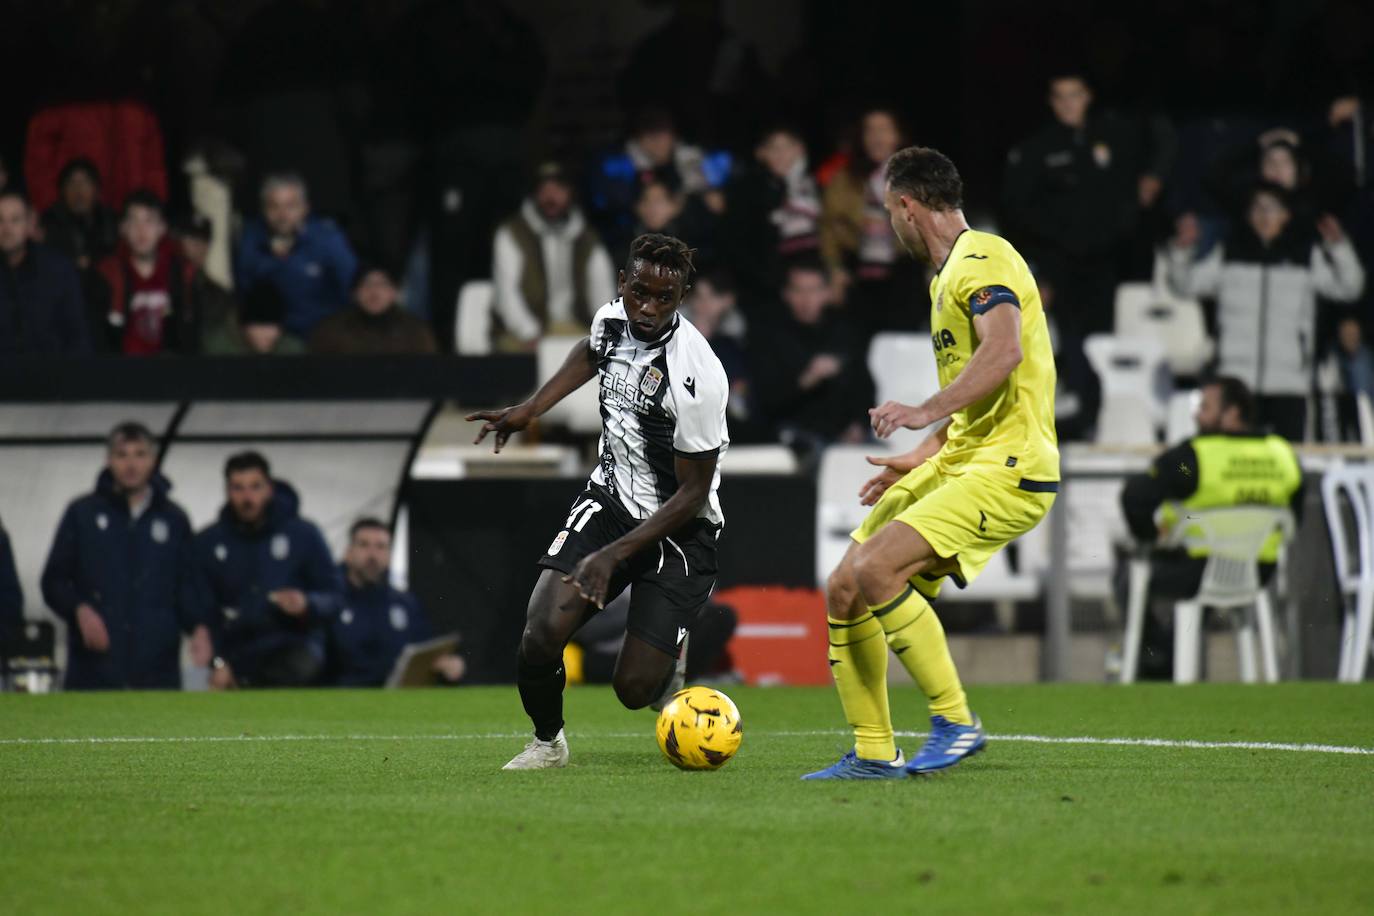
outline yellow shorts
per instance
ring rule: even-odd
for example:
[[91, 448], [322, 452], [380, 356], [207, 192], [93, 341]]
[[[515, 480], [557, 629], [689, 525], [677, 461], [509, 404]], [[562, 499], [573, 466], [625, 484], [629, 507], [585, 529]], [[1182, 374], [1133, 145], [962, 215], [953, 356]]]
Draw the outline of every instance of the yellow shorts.
[[862, 544], [890, 522], [900, 521], [920, 533], [940, 557], [948, 561], [912, 580], [923, 594], [934, 598], [944, 575], [952, 577], [961, 588], [977, 577], [994, 553], [1036, 526], [1054, 503], [1057, 484], [1022, 480], [1010, 470], [997, 467], [967, 468], [957, 476], [944, 476], [929, 462], [908, 473], [886, 491], [851, 538]]

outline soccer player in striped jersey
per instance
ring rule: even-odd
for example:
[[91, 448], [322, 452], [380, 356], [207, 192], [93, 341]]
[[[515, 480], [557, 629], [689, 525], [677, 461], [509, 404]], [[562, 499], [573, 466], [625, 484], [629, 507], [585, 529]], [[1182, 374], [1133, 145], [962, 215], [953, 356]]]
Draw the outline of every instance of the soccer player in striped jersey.
[[631, 592], [628, 626], [612, 682], [618, 698], [630, 709], [643, 708], [661, 697], [673, 681], [678, 659], [695, 617], [713, 590], [716, 571], [716, 540], [725, 521], [718, 498], [719, 462], [729, 444], [725, 415], [729, 382], [706, 338], [677, 313], [692, 270], [692, 251], [678, 238], [650, 233], [636, 239], [619, 278], [620, 297], [597, 310], [589, 337], [576, 344], [561, 369], [526, 402], [503, 410], [474, 412], [468, 419], [484, 421], [476, 442], [493, 432], [498, 453], [509, 437], [587, 382], [598, 378], [602, 427], [598, 465], [539, 563], [543, 570], [530, 599], [518, 657], [518, 692], [535, 729], [533, 739], [504, 769], [539, 769], [565, 766], [569, 758], [562, 706], [564, 648], [579, 626], [629, 586]]

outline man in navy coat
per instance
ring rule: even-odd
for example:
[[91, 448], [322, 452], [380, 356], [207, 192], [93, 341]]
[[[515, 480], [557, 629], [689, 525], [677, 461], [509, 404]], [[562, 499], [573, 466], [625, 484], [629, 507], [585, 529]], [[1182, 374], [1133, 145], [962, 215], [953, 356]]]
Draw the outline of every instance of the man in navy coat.
[[94, 492], [73, 500], [62, 517], [41, 578], [44, 601], [69, 627], [65, 689], [181, 688], [180, 654], [182, 633], [191, 636], [192, 662], [203, 667], [211, 660], [210, 640], [205, 621], [206, 597], [192, 561], [192, 530], [186, 513], [168, 497], [172, 484], [156, 471], [156, 451], [153, 435], [143, 424], [128, 422], [115, 427], [109, 438], [106, 468], [99, 474]]
[[249, 451], [230, 456], [225, 466], [226, 502], [217, 521], [195, 537], [195, 561], [210, 590], [212, 607], [209, 616], [215, 651], [210, 687], [222, 689], [240, 686], [305, 686], [319, 681], [324, 661], [324, 626], [337, 612], [343, 584], [319, 528], [299, 515], [299, 497], [289, 484], [272, 478], [269, 463], [260, 453]]
[[[341, 567], [345, 578], [345, 592], [342, 610], [329, 623], [329, 655], [330, 681], [340, 686], [382, 686], [406, 644], [424, 641], [434, 636], [431, 625], [414, 596], [391, 585], [389, 581], [392, 542], [389, 528], [377, 518], [363, 518], [354, 523], [350, 531], [350, 542]], [[443, 681], [454, 682], [461, 679], [465, 669], [464, 659], [454, 653], [435, 660], [434, 671]]]

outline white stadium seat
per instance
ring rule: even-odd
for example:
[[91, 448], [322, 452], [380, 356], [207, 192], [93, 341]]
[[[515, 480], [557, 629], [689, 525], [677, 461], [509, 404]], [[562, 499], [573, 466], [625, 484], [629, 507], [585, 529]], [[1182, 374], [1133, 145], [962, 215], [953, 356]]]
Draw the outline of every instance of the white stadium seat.
[[[828, 447], [822, 454], [817, 490], [816, 527], [816, 582], [822, 589], [827, 577], [839, 562], [850, 544], [849, 534], [867, 515], [869, 508], [861, 505], [858, 498], [859, 488], [877, 471], [865, 458], [875, 452], [871, 447], [841, 445]], [[963, 590], [949, 582], [942, 590], [940, 600], [1004, 602], [1033, 600], [1041, 594], [1041, 572], [1048, 566], [1047, 526], [1043, 524], [1017, 542], [1018, 569], [1013, 572], [1007, 551], [998, 551], [975, 583]]]
[[490, 280], [469, 280], [460, 288], [457, 303], [455, 325], [455, 351], [461, 355], [486, 355], [492, 352], [492, 314], [494, 306], [494, 286]]
[[1202, 309], [1197, 301], [1176, 298], [1162, 291], [1162, 287], [1147, 282], [1122, 283], [1116, 288], [1114, 313], [1115, 334], [1120, 338], [1131, 339], [1150, 338], [1159, 343], [1169, 367], [1175, 374], [1194, 375], [1201, 371], [1213, 354], [1214, 345], [1206, 330]]
[[[920, 404], [939, 391], [940, 386], [933, 348], [928, 334], [898, 333], [881, 333], [874, 336], [867, 355], [868, 368], [874, 380], [876, 405], [891, 400], [910, 405]], [[919, 444], [929, 433], [925, 430], [898, 430], [888, 440], [891, 449], [901, 452], [907, 451]]]
[[[586, 434], [595, 434], [601, 431], [601, 421], [597, 385], [589, 382], [554, 406], [542, 418], [546, 424], [563, 427], [575, 433]], [[565, 362], [574, 345], [578, 344], [583, 338], [568, 336], [553, 336], [540, 339], [537, 350], [537, 384], [541, 386], [552, 377]]]
[[823, 589], [826, 579], [842, 558], [850, 543], [849, 534], [863, 519], [869, 510], [860, 504], [858, 494], [860, 488], [877, 470], [864, 459], [875, 451], [867, 446], [838, 445], [826, 448], [822, 454], [818, 477], [816, 507], [816, 582]]
[[789, 446], [760, 444], [758, 445], [731, 445], [719, 467], [723, 475], [737, 476], [750, 475], [785, 475], [797, 473], [799, 464], [796, 455]]
[[1129, 338], [1095, 333], [1086, 339], [1084, 347], [1087, 356], [1101, 383], [1102, 398], [1096, 441], [1114, 444], [1154, 444], [1156, 427], [1164, 422], [1168, 383], [1162, 348], [1158, 341], [1147, 337]]

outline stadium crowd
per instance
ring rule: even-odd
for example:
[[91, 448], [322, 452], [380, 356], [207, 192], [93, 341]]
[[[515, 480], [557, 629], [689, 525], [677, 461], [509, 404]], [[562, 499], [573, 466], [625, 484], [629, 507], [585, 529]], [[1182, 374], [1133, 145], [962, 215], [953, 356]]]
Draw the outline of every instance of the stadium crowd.
[[[734, 37], [674, 19], [635, 48], [618, 81], [625, 129], [614, 145], [527, 143], [518, 131], [544, 81], [546, 61], [527, 25], [497, 4], [422, 4], [440, 41], [410, 62], [385, 59], [360, 144], [349, 144], [319, 87], [278, 89], [272, 67], [225, 66], [241, 124], [220, 138], [166, 131], [150, 105], [124, 94], [43, 105], [29, 116], [21, 158], [0, 163], [0, 355], [128, 359], [313, 354], [429, 354], [453, 349], [460, 302], [491, 311], [487, 350], [529, 354], [546, 335], [585, 334], [592, 312], [612, 296], [631, 240], [644, 231], [675, 233], [697, 248], [695, 281], [683, 309], [715, 348], [729, 376], [731, 437], [735, 442], [784, 442], [808, 456], [829, 444], [869, 441], [865, 412], [875, 401], [867, 354], [875, 334], [928, 330], [930, 271], [902, 252], [883, 206], [883, 167], [890, 154], [930, 132], [910, 111], [876, 100], [853, 107], [844, 132], [823, 145], [773, 93], [749, 94], [757, 64]], [[1009, 144], [996, 206], [971, 212], [976, 225], [1002, 231], [1031, 261], [1051, 321], [1060, 376], [1060, 439], [1093, 439], [1102, 402], [1100, 380], [1083, 347], [1089, 335], [1110, 333], [1120, 283], [1147, 280], [1171, 295], [1202, 300], [1217, 354], [1204, 371], [1240, 379], [1256, 396], [1254, 423], [1294, 441], [1355, 435], [1351, 420], [1324, 427], [1308, 406], [1324, 395], [1374, 397], [1374, 354], [1367, 342], [1372, 293], [1363, 266], [1374, 258], [1374, 205], [1364, 152], [1373, 135], [1368, 96], [1334, 95], [1322, 107], [1237, 119], [1209, 134], [1152, 109], [1131, 110], [1097, 98], [1089, 70], [1067, 66], [1045, 81], [1043, 127]], [[68, 686], [176, 686], [181, 634], [217, 684], [380, 683], [400, 647], [427, 632], [422, 610], [385, 582], [389, 534], [375, 519], [357, 523], [341, 567], [260, 454], [235, 455], [226, 466], [226, 505], [218, 523], [197, 535], [152, 467], [152, 434], [133, 425], [115, 430], [109, 468], [61, 520], [42, 582], [46, 604], [74, 629]], [[332, 41], [316, 4], [279, 3], [245, 27], [246, 58], [268, 62], [319, 53]], [[686, 44], [730, 79], [654, 82], [639, 77]], [[0, 536], [0, 614], [19, 605], [6, 541]], [[127, 541], [127, 554], [93, 552], [87, 534], [113, 525]], [[430, 124], [423, 157], [401, 142], [401, 122]], [[436, 109], [418, 113], [405, 88], [423, 82]], [[220, 199], [191, 192], [197, 175], [229, 191]], [[320, 34], [320, 49], [282, 45], [293, 34]], [[489, 303], [460, 295], [473, 282], [490, 281]], [[461, 660], [442, 661], [445, 679], [461, 678]]]
[[[458, 303], [492, 313], [483, 348], [529, 353], [543, 335], [585, 332], [592, 310], [615, 294], [616, 272], [634, 235], [651, 230], [680, 235], [697, 248], [698, 280], [688, 311], [708, 326], [732, 377], [732, 415], [740, 441], [786, 441], [800, 448], [865, 438], [859, 408], [872, 397], [866, 354], [874, 334], [927, 327], [929, 271], [901, 252], [882, 205], [882, 166], [894, 150], [929, 133], [910, 113], [882, 103], [856, 109], [835, 142], [817, 148], [784, 102], [730, 97], [737, 110], [703, 109], [672, 86], [653, 93], [629, 83], [648, 56], [687, 40], [674, 27], [645, 37], [620, 77], [626, 129], [616, 145], [563, 145], [525, 171], [520, 151], [553, 149], [555, 142], [517, 137], [511, 125], [530, 109], [514, 81], [502, 85], [503, 111], [455, 111], [428, 151], [442, 180], [405, 170], [404, 205], [388, 206], [400, 180], [383, 165], [348, 164], [338, 129], [319, 126], [329, 107], [301, 91], [272, 93], [263, 74], [242, 82], [255, 129], [191, 141], [166, 137], [154, 109], [128, 96], [44, 105], [30, 116], [21, 161], [0, 164], [0, 352], [14, 354], [211, 355], [429, 353], [453, 348]], [[997, 206], [972, 215], [1027, 252], [1053, 319], [1061, 382], [1060, 433], [1064, 439], [1092, 438], [1101, 402], [1099, 379], [1083, 349], [1086, 336], [1112, 332], [1116, 288], [1124, 281], [1153, 280], [1163, 294], [1203, 300], [1218, 356], [1212, 367], [1246, 381], [1260, 396], [1260, 421], [1295, 439], [1339, 436], [1306, 416], [1312, 394], [1374, 392], [1374, 358], [1365, 342], [1369, 299], [1362, 266], [1374, 252], [1374, 198], [1368, 193], [1363, 152], [1371, 122], [1359, 96], [1336, 96], [1325, 109], [1233, 120], [1206, 136], [1156, 110], [1116, 108], [1097, 99], [1086, 71], [1066, 67], [1046, 82], [1043, 126], [1008, 148]], [[421, 73], [441, 87], [473, 73], [501, 47], [524, 46], [530, 92], [544, 75], [537, 41], [509, 11], [479, 17], [462, 5], [439, 25], [486, 44], [450, 73]], [[271, 3], [244, 27], [252, 40], [317, 21], [314, 5]], [[386, 94], [373, 105], [370, 129], [394, 139], [397, 121], [422, 117]], [[206, 173], [231, 192], [211, 207], [188, 186]], [[458, 295], [467, 283], [490, 280], [490, 302]], [[360, 157], [385, 150], [363, 133]], [[230, 272], [211, 263], [216, 249], [229, 252]], [[420, 193], [438, 197], [437, 211], [416, 205]], [[678, 126], [685, 120], [704, 135], [700, 143]]]

